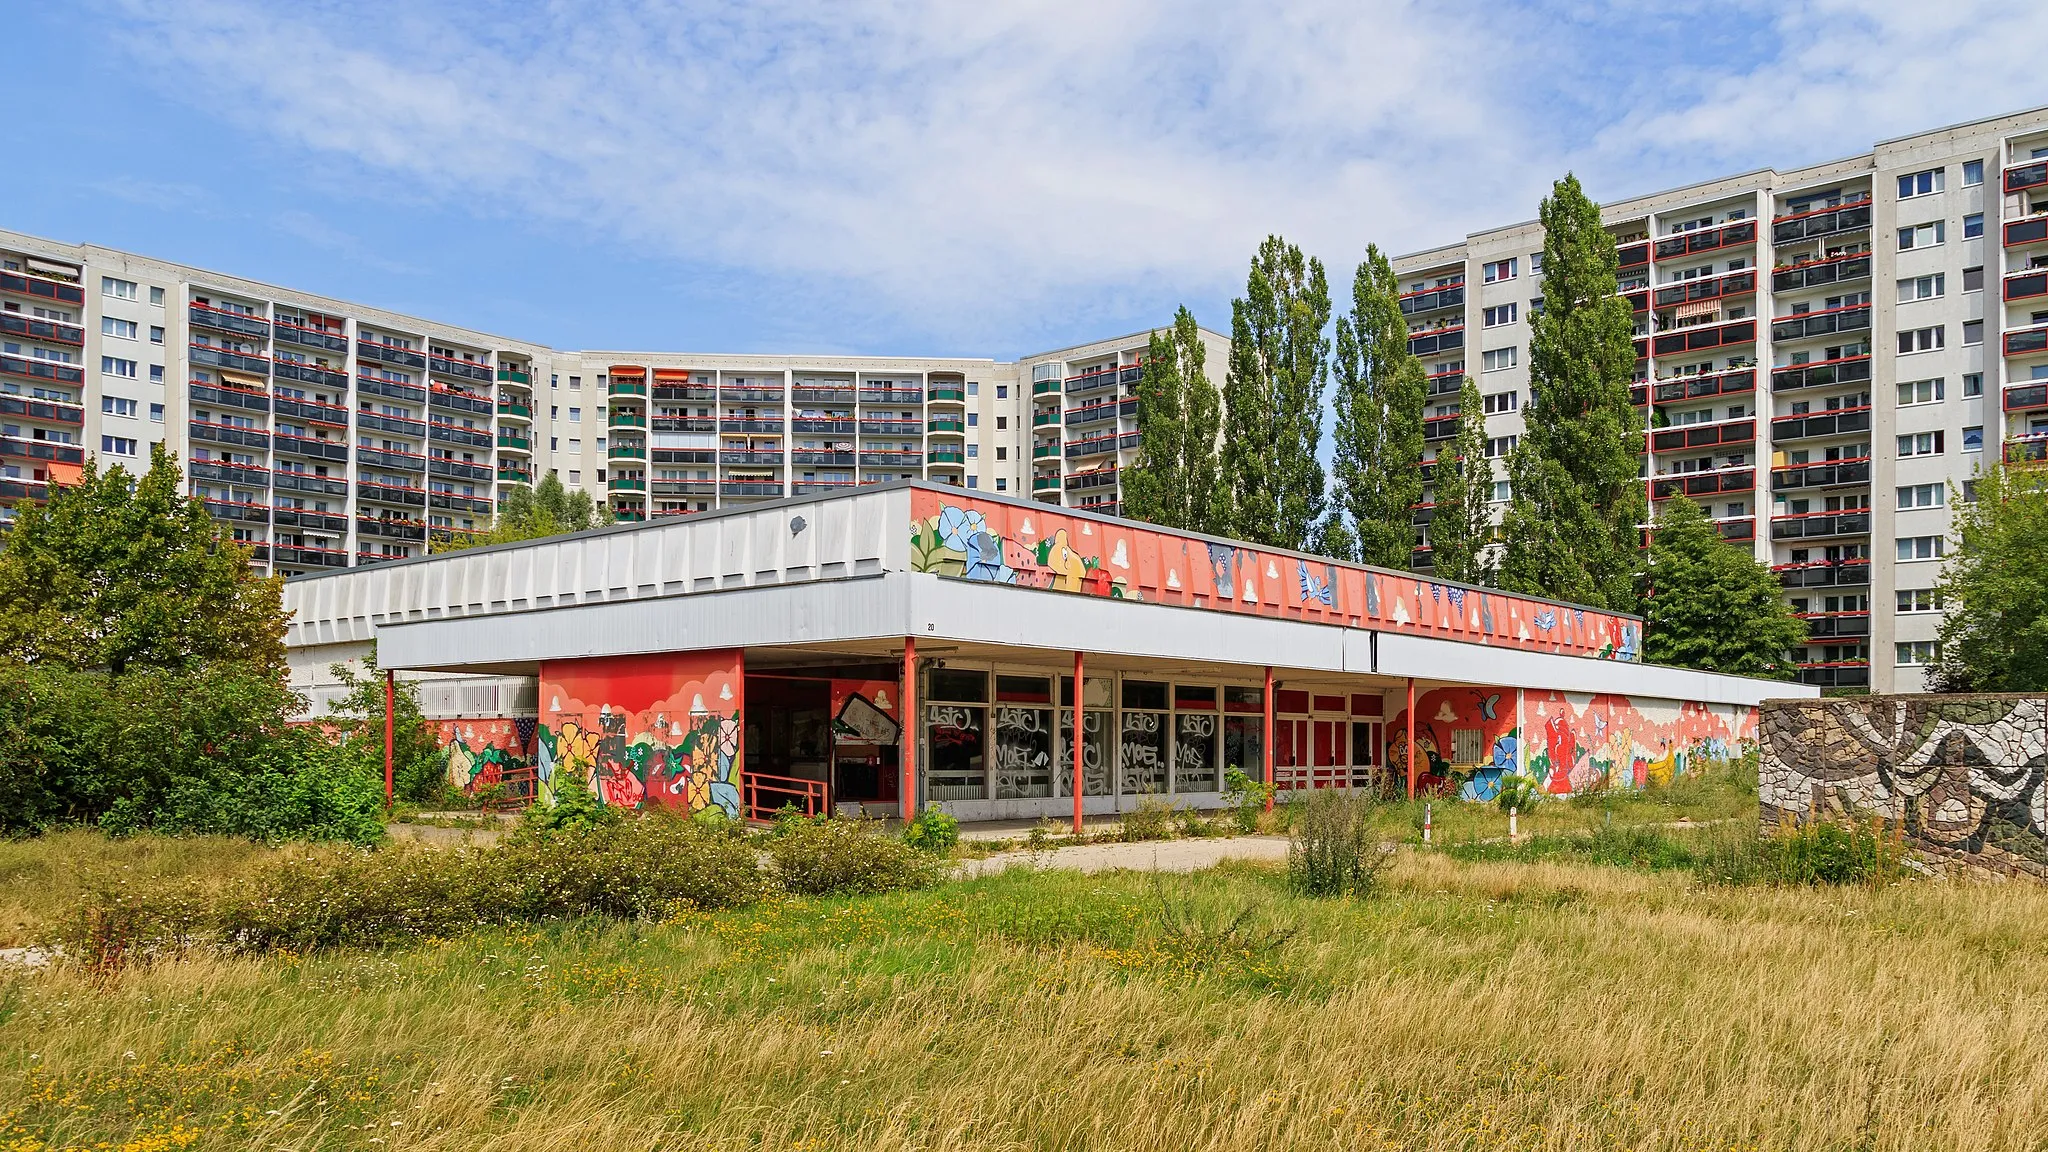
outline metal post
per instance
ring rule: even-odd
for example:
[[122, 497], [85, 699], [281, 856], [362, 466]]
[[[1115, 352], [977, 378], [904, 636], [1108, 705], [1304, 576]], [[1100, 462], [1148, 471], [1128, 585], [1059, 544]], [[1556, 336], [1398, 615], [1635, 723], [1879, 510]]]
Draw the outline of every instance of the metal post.
[[1071, 744], [1072, 777], [1071, 788], [1073, 803], [1073, 833], [1078, 836], [1083, 832], [1083, 821], [1084, 671], [1084, 655], [1078, 649], [1074, 653], [1073, 684], [1073, 718]]
[[906, 635], [903, 662], [901, 700], [903, 723], [899, 742], [900, 800], [901, 818], [907, 823], [916, 818], [916, 752], [919, 728], [917, 708], [915, 639]]
[[1406, 687], [1406, 769], [1407, 797], [1412, 800], [1415, 795], [1417, 774], [1416, 767], [1416, 705], [1415, 682], [1413, 677], [1408, 677]]
[[386, 803], [387, 813], [394, 807], [395, 799], [394, 745], [395, 739], [395, 673], [387, 668], [385, 690], [384, 764]]
[[1271, 812], [1274, 804], [1274, 761], [1273, 746], [1276, 735], [1274, 731], [1274, 683], [1272, 666], [1265, 666], [1262, 701], [1263, 701], [1261, 782], [1266, 788], [1265, 811]]

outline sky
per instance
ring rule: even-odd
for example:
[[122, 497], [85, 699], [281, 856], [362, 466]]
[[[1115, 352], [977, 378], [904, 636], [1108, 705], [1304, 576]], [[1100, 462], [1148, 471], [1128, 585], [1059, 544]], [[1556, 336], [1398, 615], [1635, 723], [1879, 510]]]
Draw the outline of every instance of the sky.
[[0, 124], [13, 175], [0, 199], [0, 228], [115, 247], [563, 348], [1013, 357], [1166, 324], [1179, 304], [1222, 331], [1254, 248], [1275, 232], [1324, 260], [1340, 298], [1368, 242], [1401, 254], [1530, 217], [1553, 178], [1574, 170], [1597, 199], [1616, 199], [1757, 167], [1791, 168], [1865, 151], [1877, 140], [2048, 103], [2035, 49], [2048, 41], [2048, 9], [1966, 0], [1761, 0], [1511, 3], [1278, 0], [1264, 4], [1075, 0], [674, 3], [661, 0], [409, 0], [404, 4], [255, 0], [5, 0], [14, 113]]

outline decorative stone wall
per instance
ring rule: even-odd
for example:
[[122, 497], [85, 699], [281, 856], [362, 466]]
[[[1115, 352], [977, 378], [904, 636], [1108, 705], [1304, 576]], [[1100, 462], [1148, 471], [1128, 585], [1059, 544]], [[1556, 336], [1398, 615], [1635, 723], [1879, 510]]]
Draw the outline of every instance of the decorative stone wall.
[[1788, 820], [1851, 815], [1878, 817], [1902, 825], [1907, 841], [1924, 852], [1990, 868], [2048, 878], [2048, 697], [2011, 695], [1916, 695], [1768, 701], [1761, 708], [1760, 813], [1766, 829]]

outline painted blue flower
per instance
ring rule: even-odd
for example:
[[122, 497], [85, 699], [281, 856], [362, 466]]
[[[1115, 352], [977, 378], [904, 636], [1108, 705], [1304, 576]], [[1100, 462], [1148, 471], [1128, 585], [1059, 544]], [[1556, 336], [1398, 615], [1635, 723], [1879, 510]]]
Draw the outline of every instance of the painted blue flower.
[[975, 533], [987, 533], [988, 526], [984, 515], [980, 511], [964, 510], [950, 505], [943, 507], [937, 523], [937, 533], [941, 541], [947, 548], [964, 554], [968, 552], [968, 538]]
[[1554, 629], [1556, 622], [1556, 616], [1554, 611], [1547, 609], [1537, 613], [1534, 617], [1534, 622], [1537, 628], [1546, 632]]

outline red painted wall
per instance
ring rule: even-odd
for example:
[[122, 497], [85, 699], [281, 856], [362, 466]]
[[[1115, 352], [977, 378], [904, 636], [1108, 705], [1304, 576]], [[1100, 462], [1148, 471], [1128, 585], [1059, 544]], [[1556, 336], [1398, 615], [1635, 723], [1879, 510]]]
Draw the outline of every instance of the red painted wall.
[[692, 812], [715, 806], [737, 819], [741, 802], [740, 720], [744, 683], [742, 653], [737, 649], [542, 662], [539, 679], [539, 729], [536, 741], [542, 799], [551, 798], [558, 773], [575, 773], [607, 804], [624, 807], [656, 804]]

